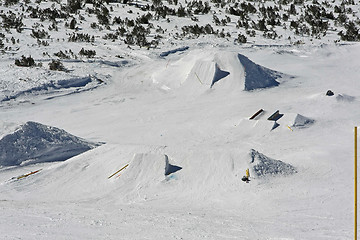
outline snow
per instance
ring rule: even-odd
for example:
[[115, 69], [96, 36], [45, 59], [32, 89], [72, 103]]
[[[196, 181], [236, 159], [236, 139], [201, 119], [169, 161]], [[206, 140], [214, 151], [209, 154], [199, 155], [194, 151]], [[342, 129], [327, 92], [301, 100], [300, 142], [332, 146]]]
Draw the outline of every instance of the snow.
[[261, 88], [264, 88], [278, 86], [279, 84], [276, 80], [276, 78], [280, 77], [280, 74], [276, 72], [258, 65], [253, 62], [246, 57], [238, 53], [238, 57], [244, 68], [245, 74], [245, 90], [249, 91]]
[[89, 150], [97, 146], [97, 144], [84, 141], [64, 131], [57, 128], [43, 125], [42, 124], [30, 121], [23, 125], [13, 133], [5, 136], [0, 140], [0, 146], [1, 150], [0, 159], [0, 166], [14, 166], [57, 161], [64, 161], [72, 157]]
[[[2, 239], [271, 239], [350, 239], [353, 235], [353, 127], [359, 125], [360, 113], [358, 109], [360, 84], [358, 80], [360, 45], [356, 43], [345, 45], [318, 45], [311, 43], [295, 46], [284, 42], [236, 45], [225, 41], [219, 42], [208, 36], [174, 46], [170, 42], [160, 50], [129, 49], [113, 44], [94, 46], [100, 58], [95, 61], [64, 61], [64, 66], [72, 72], [51, 72], [42, 68], [16, 68], [11, 55], [2, 55], [0, 87], [2, 99], [8, 96], [17, 96], [0, 103], [0, 154], [1, 158], [0, 179], [0, 230]], [[34, 52], [35, 61], [40, 61], [41, 52], [52, 50], [45, 47], [36, 50], [32, 49], [21, 50], [20, 55]], [[244, 183], [241, 179], [247, 168], [251, 168], [250, 183]], [[59, 42], [55, 51], [69, 48], [73, 43]], [[275, 121], [267, 120], [277, 109], [283, 116]], [[261, 108], [265, 112], [252, 121], [248, 118]], [[161, 24], [174, 27], [173, 17], [168, 23], [165, 19]], [[41, 171], [20, 179], [16, 177], [39, 170]], [[332, 97], [324, 95], [331, 88], [336, 94]], [[126, 168], [109, 179], [112, 174], [128, 164]], [[40, 87], [42, 91], [28, 91]], [[120, 61], [114, 54], [123, 56]]]
[[[352, 237], [353, 178], [352, 129], [360, 116], [357, 110], [359, 95], [356, 90], [359, 86], [353, 73], [357, 68], [354, 54], [360, 48], [355, 45], [336, 48], [300, 50], [309, 56], [306, 61], [299, 55], [278, 54], [276, 49], [242, 49], [241, 53], [259, 65], [295, 76], [272, 88], [244, 92], [244, 79], [234, 77], [236, 71], [240, 77], [242, 69], [237, 57], [239, 49], [213, 50], [211, 55], [196, 49], [169, 57], [170, 61], [157, 58], [143, 58], [142, 64], [114, 70], [113, 79], [100, 88], [43, 101], [41, 95], [28, 98], [30, 102], [11, 101], [2, 106], [1, 117], [2, 121], [1, 136], [13, 133], [19, 124], [32, 121], [65, 130], [90, 142], [106, 142], [104, 144], [64, 161], [21, 165], [16, 167], [5, 167], [0, 170], [0, 205], [2, 213], [0, 229], [5, 239], [82, 239], [145, 239], [202, 239], [342, 239]], [[294, 174], [273, 174], [271, 179], [259, 177], [252, 172], [249, 184], [241, 181], [246, 169], [251, 167], [251, 148], [268, 157], [267, 171], [288, 173], [296, 169]], [[337, 101], [335, 97], [324, 96], [328, 88], [354, 97], [353, 101]], [[215, 56], [220, 69], [231, 73], [210, 87], [215, 71]], [[277, 122], [279, 126], [271, 131], [274, 122], [266, 119], [277, 110], [283, 115]], [[13, 182], [7, 180], [39, 169], [43, 170]], [[266, 111], [254, 120], [249, 120], [250, 116], [262, 107]], [[188, 74], [196, 70], [206, 86]], [[161, 84], [152, 82], [156, 80], [173, 88], [164, 91]], [[127, 164], [126, 168], [108, 180], [108, 177]], [[176, 166], [177, 171], [165, 172], [171, 166]], [[353, 61], [339, 61], [340, 55]], [[326, 52], [331, 56], [324, 61], [322, 57]], [[165, 71], [172, 74], [167, 80]], [[41, 142], [33, 141], [37, 148]], [[209, 68], [214, 70], [207, 75]]]
[[280, 174], [283, 175], [287, 175], [291, 174], [296, 173], [296, 171], [294, 167], [289, 164], [283, 162], [279, 160], [277, 160], [270, 158], [259, 152], [253, 149], [252, 148], [250, 153], [251, 157], [251, 161], [250, 163], [252, 167], [252, 169], [254, 173], [257, 177], [264, 177], [269, 175], [272, 176]]

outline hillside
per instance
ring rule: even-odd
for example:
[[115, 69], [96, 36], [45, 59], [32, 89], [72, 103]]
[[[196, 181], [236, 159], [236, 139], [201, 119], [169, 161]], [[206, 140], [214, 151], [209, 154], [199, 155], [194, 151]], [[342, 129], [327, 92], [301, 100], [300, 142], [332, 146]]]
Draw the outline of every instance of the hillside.
[[1, 3], [0, 8], [1, 13], [0, 36], [1, 63], [0, 102], [7, 102], [16, 99], [21, 99], [44, 92], [51, 94], [50, 98], [60, 95], [72, 94], [71, 87], [78, 87], [78, 91], [86, 91], [96, 88], [113, 80], [114, 69], [137, 65], [147, 58], [168, 57], [172, 54], [186, 51], [190, 46], [201, 49], [207, 46], [216, 46], [259, 47], [276, 46], [280, 47], [303, 46], [341, 45], [359, 41], [359, 4], [352, 1], [319, 2], [315, 1], [246, 1], [242, 2], [220, 1], [155, 1], [151, 2], [141, 1], [132, 2], [127, 0], [122, 2], [100, 1], [28, 1], [6, 0]]

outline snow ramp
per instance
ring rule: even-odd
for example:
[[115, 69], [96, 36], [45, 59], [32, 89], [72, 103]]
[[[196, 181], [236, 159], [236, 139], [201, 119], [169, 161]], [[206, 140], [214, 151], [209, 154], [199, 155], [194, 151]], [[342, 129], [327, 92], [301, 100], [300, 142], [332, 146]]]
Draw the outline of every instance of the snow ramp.
[[211, 88], [213, 89], [231, 91], [235, 90], [240, 91], [244, 90], [247, 91], [258, 89], [278, 86], [280, 84], [275, 80], [285, 75], [261, 66], [253, 62], [245, 56], [235, 52], [221, 52], [213, 50], [205, 51], [193, 50], [176, 60], [169, 59], [166, 65], [165, 69], [157, 71], [152, 75], [152, 81], [162, 89], [165, 90], [182, 89], [185, 93], [191, 94], [204, 92]]
[[281, 73], [274, 71], [254, 63], [250, 59], [243, 55], [239, 54], [238, 55], [239, 60], [244, 68], [245, 74], [245, 86], [244, 90], [249, 91], [257, 89], [273, 87], [280, 85], [278, 84], [280, 83], [275, 80], [283, 75]]

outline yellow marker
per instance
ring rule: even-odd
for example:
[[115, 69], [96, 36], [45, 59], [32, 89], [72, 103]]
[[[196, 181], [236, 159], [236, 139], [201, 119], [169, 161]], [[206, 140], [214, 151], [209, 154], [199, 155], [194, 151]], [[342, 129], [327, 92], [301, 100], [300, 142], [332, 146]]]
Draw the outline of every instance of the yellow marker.
[[27, 177], [38, 172], [42, 170], [43, 169], [39, 169], [39, 170], [34, 171], [27, 174], [22, 175], [18, 177], [17, 176], [17, 180]]
[[354, 130], [354, 239], [357, 240], [357, 127], [355, 127]]
[[195, 73], [196, 76], [200, 83], [203, 84], [198, 75]]
[[246, 177], [249, 178], [250, 177], [249, 170], [250, 169], [246, 169]]
[[292, 132], [293, 130], [288, 124], [287, 126]]
[[109, 179], [121, 171], [126, 168], [129, 164], [126, 164], [126, 165], [114, 173], [110, 176], [107, 178]]

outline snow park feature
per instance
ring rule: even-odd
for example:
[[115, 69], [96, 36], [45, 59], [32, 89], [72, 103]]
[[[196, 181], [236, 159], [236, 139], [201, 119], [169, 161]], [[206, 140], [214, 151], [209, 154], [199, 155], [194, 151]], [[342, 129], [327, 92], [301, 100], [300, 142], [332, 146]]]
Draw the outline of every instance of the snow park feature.
[[276, 79], [281, 77], [281, 74], [277, 72], [263, 67], [256, 64], [250, 60], [246, 56], [239, 54], [238, 55], [239, 61], [240, 61], [244, 68], [245, 74], [245, 86], [244, 90], [249, 91], [262, 88], [274, 87], [279, 85], [279, 82], [276, 81]]
[[[357, 1], [263, 1], [259, 4], [252, 1], [137, 1], [29, 1], [6, 0], [0, 3], [0, 147], [1, 164], [0, 171], [0, 239], [10, 240], [147, 239], [172, 240], [180, 239], [299, 240], [308, 239], [331, 240], [351, 239], [354, 234], [354, 203], [353, 126], [359, 126], [360, 113], [357, 109], [360, 102], [359, 68], [360, 50], [359, 39], [360, 13]], [[330, 89], [334, 96], [325, 96]], [[278, 111], [271, 120], [267, 119]]]
[[270, 158], [263, 154], [253, 149], [251, 149], [250, 153], [251, 159], [250, 164], [252, 165], [253, 173], [258, 177], [262, 177], [278, 175], [286, 175], [293, 174], [297, 172], [295, 168], [289, 164], [283, 162], [279, 160], [277, 160]]
[[[190, 50], [182, 54], [180, 59], [169, 59], [165, 68], [152, 75], [153, 83], [160, 86], [161, 89], [168, 91], [172, 89], [176, 89], [181, 88], [188, 93], [194, 94], [207, 91], [209, 88], [219, 90], [243, 90], [248, 91], [278, 86], [280, 83], [275, 79], [289, 79], [290, 76], [266, 68], [256, 64], [243, 55], [235, 52], [222, 52], [209, 50], [209, 51]], [[182, 66], [182, 71], [178, 72], [178, 65]]]
[[63, 161], [77, 155], [94, 148], [100, 144], [96, 143], [91, 143], [74, 136], [63, 130], [34, 122], [27, 122], [19, 128], [14, 133], [4, 136], [0, 141], [0, 166], [15, 166], [24, 165], [47, 162]]

